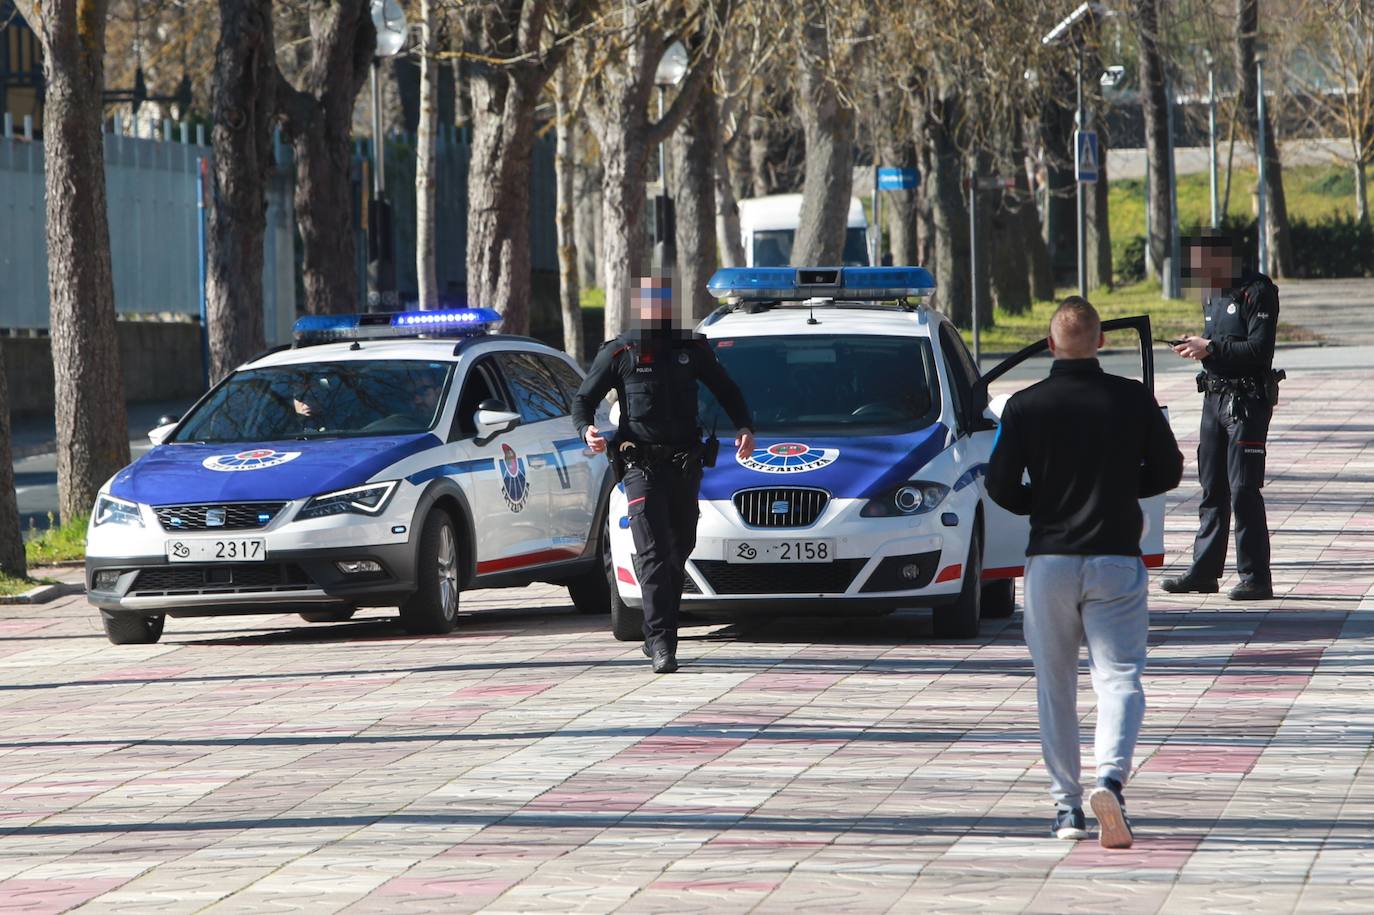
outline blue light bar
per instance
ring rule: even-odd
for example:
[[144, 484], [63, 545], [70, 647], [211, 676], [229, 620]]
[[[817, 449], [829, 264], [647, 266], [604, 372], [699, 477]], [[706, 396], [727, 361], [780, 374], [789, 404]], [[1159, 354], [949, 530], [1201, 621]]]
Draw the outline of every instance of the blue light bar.
[[708, 281], [708, 290], [713, 296], [757, 300], [795, 301], [816, 298], [859, 300], [884, 300], [931, 295], [935, 289], [934, 277], [923, 267], [815, 267], [771, 268], [721, 268]]
[[297, 319], [293, 329], [293, 339], [297, 345], [343, 340], [399, 338], [425, 336], [465, 336], [482, 334], [501, 321], [501, 315], [491, 308], [463, 308], [446, 310], [340, 315], [308, 315]]

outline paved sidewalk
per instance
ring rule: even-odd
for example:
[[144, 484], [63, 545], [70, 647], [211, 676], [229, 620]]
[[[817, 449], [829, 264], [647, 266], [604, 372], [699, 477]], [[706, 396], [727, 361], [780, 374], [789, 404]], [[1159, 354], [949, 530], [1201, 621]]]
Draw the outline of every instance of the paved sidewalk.
[[[636, 646], [613, 642], [602, 619], [576, 615], [560, 588], [466, 594], [464, 626], [451, 638], [407, 638], [379, 611], [351, 624], [310, 626], [290, 617], [171, 621], [161, 646], [116, 648], [105, 643], [94, 612], [79, 598], [0, 613], [0, 912], [213, 912], [804, 912], [1369, 912], [1374, 856], [1374, 766], [1367, 765], [1374, 728], [1374, 429], [1367, 411], [1374, 367], [1357, 372], [1294, 372], [1276, 419], [1268, 496], [1280, 600], [1254, 605], [1154, 594], [1146, 724], [1130, 799], [1140, 841], [1126, 853], [1044, 839], [1050, 810], [1035, 728], [1033, 680], [1017, 617], [987, 624], [979, 641], [936, 642], [922, 610], [875, 621], [687, 629], [680, 675], [653, 678]], [[1160, 387], [1192, 462], [1199, 403], [1187, 374], [1165, 374]], [[1171, 502], [1166, 535], [1173, 573], [1191, 540], [1198, 492], [1190, 479]], [[1092, 719], [1085, 670], [1082, 713]]]

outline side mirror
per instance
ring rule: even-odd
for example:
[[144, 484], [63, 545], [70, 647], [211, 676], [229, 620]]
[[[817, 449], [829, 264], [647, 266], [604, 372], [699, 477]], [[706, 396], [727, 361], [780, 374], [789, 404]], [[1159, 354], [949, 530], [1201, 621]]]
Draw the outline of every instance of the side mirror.
[[179, 421], [177, 418], [164, 416], [159, 419], [159, 425], [148, 432], [147, 436], [152, 445], [157, 446], [163, 444], [173, 431]]
[[474, 416], [474, 424], [477, 430], [477, 436], [474, 441], [476, 445], [485, 445], [498, 436], [518, 427], [522, 421], [521, 416], [510, 409], [508, 405], [498, 399], [489, 399], [481, 402]]

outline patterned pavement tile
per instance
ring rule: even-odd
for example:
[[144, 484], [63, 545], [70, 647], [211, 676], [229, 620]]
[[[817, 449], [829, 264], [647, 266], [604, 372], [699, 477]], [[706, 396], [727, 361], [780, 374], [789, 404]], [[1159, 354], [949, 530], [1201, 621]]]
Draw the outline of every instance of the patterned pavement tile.
[[[1178, 597], [1152, 591], [1147, 716], [1128, 793], [1138, 844], [1126, 852], [1046, 838], [1050, 810], [1035, 721], [1034, 681], [1017, 614], [964, 643], [933, 640], [924, 610], [881, 619], [686, 628], [679, 676], [652, 677], [636, 647], [612, 641], [602, 620], [574, 613], [561, 587], [465, 593], [463, 626], [450, 638], [406, 637], [384, 611], [362, 611], [350, 624], [306, 626], [293, 616], [173, 620], [161, 645], [110, 647], [82, 597], [0, 611], [0, 913], [27, 912], [598, 912], [1366, 912], [1374, 886], [1374, 706], [1367, 701], [1374, 664], [1374, 437], [1366, 415], [1374, 368], [1360, 373], [1293, 372], [1271, 436], [1269, 502], [1277, 599], [1240, 606], [1219, 595]], [[1186, 565], [1199, 489], [1191, 468], [1169, 503], [1166, 576]], [[1199, 407], [1188, 376], [1163, 373], [1157, 387], [1191, 456]], [[1084, 664], [1080, 708], [1089, 742], [1095, 707]]]

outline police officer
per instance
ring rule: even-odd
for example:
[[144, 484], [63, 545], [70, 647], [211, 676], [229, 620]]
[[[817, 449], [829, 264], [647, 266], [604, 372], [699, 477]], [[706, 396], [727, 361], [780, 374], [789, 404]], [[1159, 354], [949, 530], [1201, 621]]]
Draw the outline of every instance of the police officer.
[[695, 546], [700, 482], [705, 448], [697, 414], [698, 380], [706, 384], [738, 431], [735, 443], [739, 457], [751, 455], [754, 445], [751, 417], [740, 389], [729, 377], [704, 338], [674, 326], [671, 282], [660, 276], [643, 277], [633, 295], [639, 327], [602, 345], [574, 399], [573, 417], [581, 436], [593, 452], [604, 452], [608, 443], [593, 422], [596, 406], [613, 387], [619, 395], [620, 417], [611, 457], [626, 491], [631, 532], [635, 542], [644, 613], [644, 651], [658, 674], [677, 671], [678, 615], [687, 559]]
[[1238, 583], [1227, 595], [1233, 600], [1267, 599], [1273, 596], [1270, 562], [1270, 545], [1262, 493], [1268, 432], [1281, 374], [1272, 370], [1279, 309], [1278, 289], [1266, 275], [1243, 269], [1230, 240], [1223, 235], [1206, 235], [1189, 239], [1190, 280], [1204, 288], [1204, 335], [1186, 336], [1172, 348], [1181, 357], [1199, 361], [1203, 370], [1197, 377], [1199, 391], [1204, 393], [1198, 459], [1202, 496], [1192, 565], [1184, 575], [1162, 581], [1163, 590], [1173, 593], [1216, 593], [1224, 569], [1232, 512], [1235, 516]]

